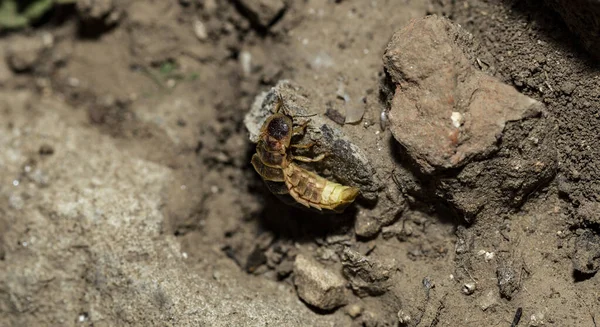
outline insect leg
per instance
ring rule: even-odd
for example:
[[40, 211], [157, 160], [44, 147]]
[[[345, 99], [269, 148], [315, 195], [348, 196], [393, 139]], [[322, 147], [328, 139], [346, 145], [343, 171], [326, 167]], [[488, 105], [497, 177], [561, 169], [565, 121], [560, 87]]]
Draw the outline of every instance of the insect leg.
[[274, 113], [278, 113], [283, 105], [283, 100], [280, 94], [278, 94], [277, 99], [277, 100], [274, 105], [274, 110], [273, 108]]
[[293, 159], [296, 160], [304, 162], [317, 162], [322, 160], [325, 158], [325, 154], [321, 154], [314, 158], [311, 158], [303, 156], [294, 156]]
[[304, 135], [306, 131], [306, 129], [309, 123], [309, 120], [306, 120], [305, 122], [300, 125], [293, 128], [292, 133], [292, 137], [302, 135]]
[[308, 149], [315, 145], [317, 143], [313, 142], [309, 142], [311, 143], [301, 144], [292, 144], [291, 146], [292, 148], [303, 149]]

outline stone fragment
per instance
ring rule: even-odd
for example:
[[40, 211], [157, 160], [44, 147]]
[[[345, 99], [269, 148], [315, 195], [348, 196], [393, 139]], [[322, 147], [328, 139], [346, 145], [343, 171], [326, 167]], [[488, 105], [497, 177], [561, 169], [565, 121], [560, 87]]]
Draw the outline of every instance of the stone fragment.
[[469, 283], [465, 283], [462, 288], [462, 292], [466, 295], [470, 295], [474, 293], [476, 289], [476, 284], [473, 282], [467, 282]]
[[478, 70], [474, 64], [475, 60], [471, 54], [476, 47], [472, 36], [446, 19], [434, 15], [414, 20], [406, 27], [395, 34], [388, 45], [384, 55], [384, 66], [394, 87], [386, 87], [392, 91], [389, 114], [390, 130], [406, 155], [406, 160], [424, 185], [423, 195], [440, 197], [469, 221], [487, 205], [500, 202], [515, 206], [521, 205], [527, 195], [554, 175], [556, 168], [556, 151], [553, 140], [555, 133], [554, 123], [546, 117], [543, 104], [520, 93], [515, 89]]
[[345, 248], [342, 254], [343, 274], [349, 280], [351, 287], [355, 294], [361, 297], [382, 295], [389, 289], [389, 279], [392, 273], [393, 265], [389, 264], [385, 264], [374, 259], [363, 255], [349, 248]]
[[600, 235], [597, 234], [590, 230], [585, 230], [581, 235], [577, 236], [575, 243], [575, 252], [572, 258], [573, 268], [577, 271], [584, 274], [596, 274], [600, 269]]
[[482, 311], [485, 311], [490, 308], [496, 305], [498, 305], [497, 304], [499, 300], [494, 290], [489, 290], [488, 292], [483, 295], [480, 296], [478, 300], [478, 304]]
[[519, 273], [522, 267], [514, 262], [511, 257], [505, 254], [501, 254], [498, 258], [499, 263], [496, 271], [497, 283], [500, 294], [503, 298], [511, 299], [515, 292], [519, 291], [520, 285], [520, 278]]
[[354, 319], [361, 315], [364, 309], [363, 307], [358, 304], [353, 304], [346, 307], [346, 312], [350, 317]]
[[310, 305], [323, 310], [332, 310], [338, 307], [345, 305], [347, 301], [345, 286], [346, 282], [341, 276], [329, 269], [324, 267], [313, 259], [302, 255], [297, 255], [294, 265], [294, 283], [299, 297]]
[[43, 56], [46, 47], [42, 38], [18, 36], [13, 38], [9, 44], [6, 55], [6, 61], [11, 70], [18, 73], [32, 70], [40, 61]]
[[84, 22], [91, 23], [100, 22], [108, 26], [117, 23], [121, 16], [121, 12], [115, 5], [114, 0], [77, 0], [76, 4], [76, 8], [80, 18]]
[[267, 28], [277, 21], [277, 20], [284, 12], [286, 8], [286, 3], [282, 0], [237, 0], [236, 2], [241, 11], [250, 21], [252, 23], [262, 28]]

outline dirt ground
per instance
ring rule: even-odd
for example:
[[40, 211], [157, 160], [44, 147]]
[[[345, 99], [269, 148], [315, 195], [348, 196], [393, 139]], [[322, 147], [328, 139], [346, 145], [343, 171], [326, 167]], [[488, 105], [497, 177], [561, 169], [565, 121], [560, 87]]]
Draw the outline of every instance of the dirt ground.
[[[600, 159], [600, 85], [597, 61], [588, 55], [557, 14], [537, 1], [359, 0], [254, 1], [244, 0], [116, 1], [82, 1], [57, 8], [33, 28], [3, 33], [0, 39], [0, 317], [0, 326], [512, 326], [596, 326], [600, 321]], [[396, 147], [390, 130], [380, 130], [380, 113], [385, 107], [382, 55], [394, 32], [428, 13], [447, 17], [472, 34], [481, 47], [480, 69], [542, 103], [557, 127], [558, 172], [515, 207], [492, 206], [469, 222], [400, 191], [385, 211], [372, 211], [370, 201], [361, 201], [342, 216], [321, 216], [284, 205], [267, 190], [249, 162], [256, 146], [249, 141], [244, 119], [256, 97], [286, 78], [303, 88], [317, 113], [343, 112], [348, 104], [366, 108], [359, 125], [344, 125], [342, 129], [364, 147], [373, 164], [375, 178], [391, 181]], [[300, 255], [316, 266], [344, 277], [347, 288], [341, 305], [327, 311], [304, 302], [297, 295], [299, 268], [293, 264]], [[380, 218], [394, 208], [393, 220]]]

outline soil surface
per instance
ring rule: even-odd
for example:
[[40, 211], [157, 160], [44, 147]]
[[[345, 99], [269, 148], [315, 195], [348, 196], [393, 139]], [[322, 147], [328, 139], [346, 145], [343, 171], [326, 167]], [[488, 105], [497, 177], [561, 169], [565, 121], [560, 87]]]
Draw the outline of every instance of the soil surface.
[[[58, 6], [31, 29], [1, 32], [0, 43], [0, 325], [5, 326], [525, 326], [596, 326], [600, 321], [600, 112], [599, 66], [553, 10], [537, 1], [427, 0], [328, 1], [248, 0], [113, 1], [105, 0]], [[544, 104], [548, 121], [556, 125], [557, 168], [550, 179], [539, 185], [515, 206], [491, 203], [472, 220], [439, 207], [435, 200], [415, 196], [396, 159], [405, 155], [380, 117], [389, 107], [389, 87], [382, 58], [392, 35], [415, 19], [431, 14], [444, 15], [470, 33], [478, 46], [472, 54], [478, 69]], [[259, 98], [283, 80], [293, 81], [317, 118], [341, 131], [368, 156], [369, 190], [342, 215], [321, 215], [286, 205], [271, 194], [249, 161], [256, 150], [243, 119]], [[337, 179], [335, 167], [324, 167], [319, 173]], [[357, 107], [365, 114], [355, 122]]]

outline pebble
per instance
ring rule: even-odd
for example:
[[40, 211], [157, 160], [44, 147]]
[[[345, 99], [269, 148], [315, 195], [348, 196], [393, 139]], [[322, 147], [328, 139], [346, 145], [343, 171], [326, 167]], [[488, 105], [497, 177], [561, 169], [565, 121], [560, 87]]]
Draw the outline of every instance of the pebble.
[[332, 270], [320, 264], [313, 259], [299, 254], [294, 261], [294, 283], [299, 297], [307, 303], [322, 310], [332, 310], [346, 304], [347, 300], [345, 287], [346, 281], [339, 275]]
[[463, 286], [462, 291], [464, 294], [469, 295], [473, 294], [476, 288], [476, 284], [472, 282], [468, 282], [470, 283], [465, 283]]

